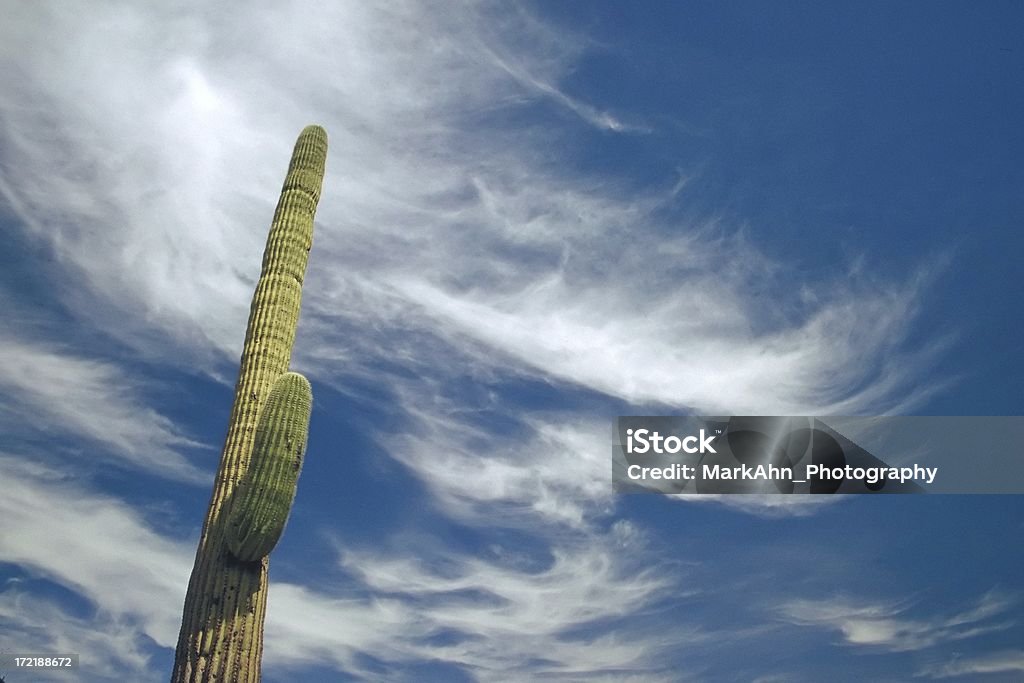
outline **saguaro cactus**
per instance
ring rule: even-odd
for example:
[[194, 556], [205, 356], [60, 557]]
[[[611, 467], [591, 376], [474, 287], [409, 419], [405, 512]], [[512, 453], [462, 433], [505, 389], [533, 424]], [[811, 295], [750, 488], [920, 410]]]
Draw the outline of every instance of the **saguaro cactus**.
[[[183, 617], [171, 683], [259, 682], [267, 588], [268, 553], [278, 539], [291, 503], [298, 471], [281, 472], [281, 462], [263, 458], [289, 458], [277, 445], [280, 440], [294, 462], [304, 452], [310, 402], [309, 386], [305, 379], [288, 371], [300, 307], [302, 288], [327, 154], [327, 133], [318, 126], [308, 126], [297, 140], [268, 237], [260, 277], [253, 297], [226, 439], [184, 604]], [[262, 530], [244, 529], [239, 524], [263, 524]], [[287, 446], [288, 439], [301, 441], [301, 451], [298, 443]], [[261, 501], [260, 486], [267, 497]], [[277, 381], [279, 390], [270, 391]], [[256, 440], [263, 444], [254, 450]]]

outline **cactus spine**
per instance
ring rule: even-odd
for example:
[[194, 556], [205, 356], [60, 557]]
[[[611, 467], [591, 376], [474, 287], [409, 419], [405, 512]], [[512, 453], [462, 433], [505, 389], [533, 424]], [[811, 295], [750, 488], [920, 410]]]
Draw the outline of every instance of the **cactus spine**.
[[249, 562], [257, 561], [270, 553], [281, 536], [293, 502], [306, 446], [312, 399], [310, 384], [301, 374], [290, 372], [284, 374], [275, 382], [259, 418], [250, 467], [234, 491], [226, 523], [228, 550], [239, 560]]
[[[267, 464], [252, 464], [257, 418], [275, 382], [288, 370], [300, 308], [302, 283], [312, 242], [314, 217], [321, 189], [327, 150], [327, 133], [318, 126], [308, 126], [297, 140], [267, 240], [260, 278], [253, 296], [227, 435], [186, 596], [171, 683], [259, 682], [266, 603], [268, 559], [266, 555], [243, 562], [229, 553], [227, 525], [233, 502], [241, 510], [251, 505], [232, 496], [250, 469], [267, 469]], [[263, 432], [275, 432], [273, 426]]]

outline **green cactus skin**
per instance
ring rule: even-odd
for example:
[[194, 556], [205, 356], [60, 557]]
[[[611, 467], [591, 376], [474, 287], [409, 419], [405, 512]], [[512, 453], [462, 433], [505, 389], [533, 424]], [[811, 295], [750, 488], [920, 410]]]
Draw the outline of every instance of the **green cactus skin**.
[[233, 491], [249, 469], [258, 416], [274, 382], [288, 370], [300, 308], [302, 283], [312, 242], [314, 217], [320, 194], [327, 152], [327, 134], [320, 126], [305, 127], [296, 143], [266, 244], [260, 277], [251, 305], [237, 384], [225, 442], [185, 599], [171, 683], [259, 683], [267, 589], [268, 558], [264, 556], [257, 562], [241, 562], [229, 553], [224, 528]]
[[312, 402], [311, 384], [300, 373], [284, 373], [274, 384], [258, 421], [250, 467], [234, 491], [225, 529], [229, 551], [240, 561], [254, 562], [270, 554], [282, 534], [293, 503], [306, 446]]

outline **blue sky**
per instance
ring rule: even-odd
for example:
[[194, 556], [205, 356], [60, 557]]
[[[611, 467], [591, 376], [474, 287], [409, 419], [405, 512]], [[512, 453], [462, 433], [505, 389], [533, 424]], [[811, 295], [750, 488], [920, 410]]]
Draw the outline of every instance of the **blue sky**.
[[267, 229], [295, 135], [312, 121], [325, 126], [332, 140], [292, 367], [311, 377], [315, 400], [309, 451], [291, 521], [271, 563], [265, 681], [786, 681], [1019, 680], [1024, 673], [1024, 503], [1016, 496], [918, 496], [800, 501], [746, 497], [699, 500], [611, 493], [609, 436], [617, 414], [1021, 415], [1021, 225], [1024, 218], [1022, 13], [1019, 3], [647, 3], [323, 3], [132, 3], [104, 1], [9, 3], [0, 32], [0, 298], [5, 312], [0, 337], [0, 650], [80, 652], [79, 681], [165, 680], [171, 665], [180, 609], [226, 423], [248, 307]]

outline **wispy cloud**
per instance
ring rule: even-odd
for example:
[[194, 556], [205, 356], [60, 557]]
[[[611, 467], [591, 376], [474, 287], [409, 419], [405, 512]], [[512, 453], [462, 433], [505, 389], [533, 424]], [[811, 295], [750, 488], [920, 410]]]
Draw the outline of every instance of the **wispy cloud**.
[[[153, 362], [221, 375], [236, 362], [266, 230], [294, 135], [305, 123], [320, 122], [331, 135], [331, 151], [308, 277], [296, 361], [341, 392], [373, 391], [398, 425], [389, 434], [367, 433], [427, 486], [436, 514], [473, 531], [532, 529], [541, 559], [494, 544], [481, 553], [435, 548], [429, 561], [400, 552], [345, 552], [338, 568], [356, 597], [320, 584], [273, 582], [269, 606], [266, 663], [286, 672], [316, 662], [373, 680], [395, 680], [394, 670], [423, 661], [444, 662], [484, 680], [680, 680], [663, 672], [665, 648], [701, 642], [704, 632], [675, 619], [671, 641], [645, 611], [670, 589], [642, 529], [625, 520], [613, 524], [607, 416], [529, 412], [512, 397], [495, 397], [489, 408], [522, 416], [484, 425], [470, 399], [448, 400], [455, 380], [488, 380], [473, 396], [504, 392], [522, 378], [638, 406], [740, 413], [878, 412], [911, 406], [928, 394], [926, 372], [938, 348], [904, 349], [931, 271], [881, 283], [856, 275], [823, 282], [802, 282], [798, 265], [776, 263], [748, 238], [708, 221], [676, 219], [686, 188], [671, 178], [655, 187], [638, 187], [608, 170], [583, 173], [571, 164], [570, 134], [604, 135], [645, 129], [606, 106], [574, 96], [566, 83], [586, 45], [504, 3], [326, 3], [313, 12], [300, 3], [195, 5], [185, 13], [169, 6], [98, 0], [24, 3], [0, 25], [0, 197], [18, 227], [53, 247], [54, 290], [79, 325], [105, 332]], [[37, 466], [4, 455], [0, 467], [12, 491], [0, 500], [2, 557], [84, 596], [98, 611], [110, 646], [146, 636], [164, 648], [173, 646], [195, 543], [159, 534], [136, 509]], [[7, 333], [0, 368], [8, 419], [35, 417], [151, 472], [193, 481], [199, 475], [177, 451], [186, 437], [145, 403], [123, 369], [51, 338], [33, 344]], [[849, 641], [898, 648], [996, 626], [990, 616], [946, 624], [793, 602], [783, 612], [792, 622], [839, 629]], [[125, 669], [142, 665], [130, 647]]]
[[[0, 617], [4, 622], [4, 631], [0, 638], [0, 653], [26, 653], [79, 654], [79, 669], [74, 673], [91, 681], [147, 680], [158, 674], [149, 669], [149, 659], [144, 650], [142, 635], [136, 625], [107, 614], [93, 615], [83, 618], [69, 613], [56, 601], [42, 598], [21, 589], [15, 582], [0, 586]], [[69, 681], [68, 671], [37, 669], [31, 673], [33, 681]], [[5, 671], [13, 682], [22, 672]]]
[[[650, 623], [642, 629], [644, 611], [671, 586], [672, 581], [658, 575], [653, 566], [643, 567], [635, 553], [645, 553], [635, 530], [624, 521], [572, 548], [556, 548], [551, 562], [541, 568], [521, 566], [495, 545], [477, 557], [445, 549], [432, 557], [391, 556], [374, 552], [343, 552], [342, 566], [354, 579], [354, 584], [368, 590], [373, 599], [335, 599], [311, 596], [305, 588], [276, 586], [268, 617], [268, 632], [275, 645], [270, 663], [332, 661], [371, 680], [389, 680], [389, 673], [374, 673], [359, 664], [359, 655], [372, 656], [397, 667], [423, 661], [435, 661], [458, 667], [480, 681], [531, 680], [550, 675], [599, 681], [609, 675], [645, 674], [645, 680], [665, 680], [661, 656], [670, 641], [696, 643], [701, 635], [679, 625], [672, 640], [655, 632]], [[628, 632], [618, 626], [628, 617], [632, 626]]]
[[891, 652], [915, 651], [1011, 628], [1017, 620], [1007, 613], [1018, 601], [1015, 597], [991, 591], [977, 600], [974, 605], [955, 613], [912, 616], [910, 604], [887, 604], [879, 602], [858, 602], [843, 598], [816, 600], [794, 600], [781, 605], [779, 610], [783, 618], [797, 625], [822, 627], [840, 632], [845, 643], [854, 646], [874, 647]]
[[953, 678], [991, 674], [1010, 673], [1024, 673], [1024, 650], [1016, 649], [996, 652], [980, 656], [958, 658], [946, 663], [927, 667], [917, 673], [917, 677], [938, 678]]
[[0, 499], [0, 516], [4, 521], [5, 532], [0, 536], [0, 558], [68, 588], [88, 599], [108, 619], [129, 621], [159, 644], [169, 647], [176, 642], [182, 601], [194, 554], [194, 544], [166, 538], [155, 532], [138, 512], [115, 498], [94, 493], [82, 487], [73, 474], [26, 462], [6, 454], [0, 456], [0, 467], [5, 485], [4, 495]]
[[[423, 661], [442, 661], [472, 672], [481, 680], [524, 680], [542, 672], [599, 679], [610, 672], [647, 672], [646, 680], [659, 680], [659, 652], [666, 642], [651, 628], [633, 628], [628, 636], [615, 627], [620, 620], [642, 625], [644, 611], [674, 583], [656, 571], [656, 563], [644, 560], [646, 543], [640, 530], [622, 521], [605, 531], [595, 530], [554, 547], [548, 566], [538, 566], [495, 544], [483, 556], [437, 547], [433, 563], [421, 563], [409, 557], [360, 552], [345, 552], [341, 566], [348, 577], [346, 592], [360, 592], [359, 598], [338, 598], [336, 590], [275, 581], [268, 616], [267, 665], [287, 668], [325, 662], [374, 680], [395, 680], [367, 666], [367, 656], [401, 666]], [[83, 596], [97, 613], [91, 618], [67, 617], [55, 603], [14, 586], [0, 593], [0, 610], [30, 603], [37, 606], [37, 621], [21, 620], [9, 644], [34, 650], [51, 644], [75, 651], [92, 643], [92, 658], [114, 654], [111, 672], [136, 671], [147, 664], [141, 645], [147, 638], [166, 648], [175, 642], [194, 543], [160, 535], [139, 513], [114, 498], [90, 492], [68, 475], [3, 456], [0, 463], [6, 489], [0, 508], [6, 531], [0, 538], [0, 556], [31, 573]], [[81, 633], [91, 622], [97, 631], [86, 639]], [[686, 636], [693, 642], [700, 637], [696, 628]], [[90, 665], [99, 677], [106, 669]]]
[[601, 111], [594, 107], [569, 95], [550, 83], [524, 71], [521, 66], [512, 64], [492, 52], [491, 55], [496, 64], [506, 71], [514, 79], [529, 89], [540, 93], [579, 116], [582, 120], [600, 130], [615, 132], [650, 132], [648, 127], [625, 122], [608, 112]]
[[[82, 442], [90, 443], [89, 463], [79, 463], [85, 468], [104, 458], [119, 465], [141, 469], [164, 477], [196, 483], [209, 481], [209, 477], [180, 454], [179, 448], [199, 445], [185, 436], [168, 418], [148, 407], [141, 397], [140, 383], [112, 363], [82, 356], [68, 349], [30, 343], [0, 333], [0, 422], [9, 436], [65, 435], [67, 448], [81, 458]], [[51, 450], [61, 444], [62, 439], [52, 439]]]
[[818, 496], [761, 494], [744, 494], [740, 495], [728, 494], [671, 494], [670, 499], [677, 502], [693, 504], [714, 504], [766, 518], [807, 517], [820, 511], [823, 507], [840, 504], [846, 497], [842, 495]]
[[591, 527], [597, 516], [607, 515], [613, 508], [613, 497], [610, 481], [610, 462], [609, 425], [604, 423], [544, 420], [540, 415], [531, 421], [507, 427], [515, 433], [499, 435], [465, 419], [428, 412], [408, 404], [406, 408], [416, 419], [413, 426], [394, 438], [384, 439], [390, 454], [409, 468], [427, 485], [447, 516], [469, 523], [545, 530], [552, 524], [582, 530]]
[[[851, 292], [840, 286], [838, 299], [810, 313], [802, 323], [757, 331], [757, 327], [771, 324], [758, 309], [756, 296], [749, 295], [747, 278], [700, 267], [692, 276], [671, 280], [657, 262], [630, 272], [630, 264], [619, 262], [616, 274], [589, 273], [574, 276], [556, 269], [523, 287], [458, 295], [423, 281], [406, 284], [403, 291], [457, 331], [473, 336], [548, 374], [636, 402], [692, 407], [715, 414], [839, 414], [889, 407], [892, 396], [909, 397], [902, 390], [912, 374], [896, 366], [900, 356], [890, 344], [904, 335], [919, 292], [914, 285], [901, 290]], [[644, 289], [642, 283], [660, 276], [665, 279]], [[657, 253], [653, 238], [648, 253]], [[702, 251], [715, 259], [715, 249]]]
[[[647, 680], [678, 680], [677, 674], [665, 675], [662, 656], [669, 643], [656, 627], [658, 619], [646, 614], [658, 601], [686, 599], [677, 572], [661, 563], [642, 530], [630, 522], [609, 520], [614, 504], [609, 478], [609, 425], [543, 415], [505, 423], [500, 433], [482, 425], [481, 416], [436, 393], [428, 399], [404, 386], [394, 405], [411, 417], [406, 430], [381, 440], [388, 453], [424, 481], [438, 512], [463, 527], [493, 536], [500, 529], [529, 534], [531, 548], [513, 548], [494, 540], [481, 554], [417, 543], [417, 551], [341, 551], [342, 567], [355, 585], [374, 597], [371, 607], [406, 625], [404, 637], [376, 643], [370, 652], [390, 662], [441, 661], [459, 667], [482, 680], [529, 680], [550, 675], [599, 681], [610, 675], [627, 679], [631, 673]], [[277, 633], [296, 657], [341, 656], [351, 648], [326, 628], [318, 635]], [[703, 638], [697, 626], [676, 624], [674, 644], [679, 648]], [[358, 661], [345, 654], [345, 667]]]
[[[182, 18], [155, 8], [110, 2], [85, 5], [32, 3], [3, 27], [8, 67], [3, 78], [3, 194], [24, 224], [50, 240], [81, 287], [66, 296], [103, 299], [109, 317], [92, 320], [177, 364], [218, 349], [224, 359], [236, 356], [265, 227], [294, 132], [309, 120], [321, 121], [331, 133], [332, 148], [302, 323], [312, 329], [356, 328], [373, 354], [349, 353], [353, 373], [391, 356], [389, 331], [399, 327], [461, 349], [470, 341], [491, 350], [479, 362], [512, 362], [527, 372], [634, 401], [717, 412], [836, 413], [877, 412], [912, 406], [930, 387], [920, 379], [935, 349], [901, 350], [926, 280], [793, 282], [794, 264], [775, 264], [748, 240], [702, 223], [668, 218], [679, 189], [635, 188], [607, 173], [589, 176], [570, 169], [554, 153], [565, 125], [533, 126], [508, 115], [539, 98], [553, 98], [601, 128], [622, 125], [549, 85], [565, 78], [586, 46], [521, 12], [477, 2], [444, 13], [414, 2], [388, 6], [334, 5], [309, 14], [284, 5], [237, 13], [222, 4]], [[439, 345], [412, 348], [406, 361], [432, 364]], [[148, 322], [148, 330], [111, 324], [114, 316]], [[309, 347], [328, 342], [306, 336]]]

